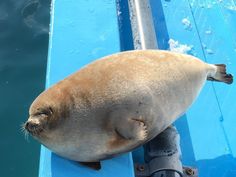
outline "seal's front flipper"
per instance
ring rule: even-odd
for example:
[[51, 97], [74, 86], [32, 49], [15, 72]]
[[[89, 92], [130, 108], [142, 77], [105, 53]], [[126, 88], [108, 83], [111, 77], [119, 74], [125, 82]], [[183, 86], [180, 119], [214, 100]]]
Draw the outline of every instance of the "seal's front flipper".
[[99, 162], [79, 162], [80, 164], [89, 168], [96, 170], [100, 170], [101, 168], [101, 163]]
[[147, 135], [147, 128], [144, 121], [140, 119], [132, 118], [130, 119], [128, 119], [127, 122], [120, 122], [116, 127], [115, 131], [122, 137], [129, 140], [136, 140], [141, 141], [146, 139]]
[[223, 82], [228, 84], [232, 84], [233, 80], [233, 76], [231, 74], [227, 74], [226, 69], [226, 65], [224, 64], [215, 64], [216, 68], [217, 67], [215, 75], [213, 77], [212, 75], [207, 77], [207, 80], [214, 81]]

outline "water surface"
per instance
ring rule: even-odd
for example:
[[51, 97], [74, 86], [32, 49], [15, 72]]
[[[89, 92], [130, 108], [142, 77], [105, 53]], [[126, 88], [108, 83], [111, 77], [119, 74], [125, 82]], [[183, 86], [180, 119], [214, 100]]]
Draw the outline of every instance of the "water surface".
[[40, 146], [35, 140], [30, 138], [28, 143], [20, 131], [20, 124], [26, 120], [28, 116], [28, 107], [36, 96], [44, 89], [45, 80], [48, 40], [49, 9], [50, 0], [1, 0], [0, 3], [0, 116], [1, 120], [0, 127], [0, 155], [1, 159], [0, 164], [0, 176], [5, 177], [14, 177], [18, 176], [23, 177], [36, 177], [38, 173], [39, 154]]

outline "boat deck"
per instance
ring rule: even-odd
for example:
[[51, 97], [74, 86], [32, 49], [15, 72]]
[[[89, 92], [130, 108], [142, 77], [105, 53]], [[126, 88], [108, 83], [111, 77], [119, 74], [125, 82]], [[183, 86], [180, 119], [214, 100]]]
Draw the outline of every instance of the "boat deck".
[[[126, 37], [130, 37], [130, 31], [129, 26], [126, 21], [128, 13], [127, 10], [127, 2], [124, 0], [104, 0], [100, 1], [86, 0], [53, 0], [52, 5], [51, 22], [50, 45], [49, 50], [46, 88], [64, 78], [78, 69], [97, 58], [123, 50], [132, 49], [132, 44], [123, 42]], [[154, 0], [150, 0], [158, 42], [158, 46], [162, 49], [169, 49], [168, 40], [172, 39], [191, 48], [189, 53], [198, 57], [210, 63], [225, 63], [229, 72], [236, 76], [236, 0], [225, 1], [221, 0], [164, 0], [158, 1]], [[236, 112], [236, 84], [226, 85], [219, 83], [208, 82], [203, 89], [198, 99], [183, 117], [176, 122], [177, 127], [181, 137], [181, 144], [183, 164], [197, 167], [199, 171], [199, 177], [229, 177], [236, 176], [236, 138], [235, 133], [236, 122], [235, 118]], [[102, 170], [98, 171], [94, 171], [81, 166], [77, 163], [62, 158], [52, 153], [46, 148], [42, 146], [41, 151], [39, 177], [73, 177], [78, 176], [85, 177], [116, 177], [134, 177], [132, 153], [128, 153], [113, 159], [102, 162]], [[117, 1], [119, 4], [119, 11], [117, 11]], [[139, 158], [136, 153], [136, 160]]]

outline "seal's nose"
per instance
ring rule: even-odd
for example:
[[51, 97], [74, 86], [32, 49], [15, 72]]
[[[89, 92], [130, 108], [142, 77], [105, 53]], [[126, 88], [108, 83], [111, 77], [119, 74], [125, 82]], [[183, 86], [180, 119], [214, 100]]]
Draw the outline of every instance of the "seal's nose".
[[27, 121], [25, 125], [25, 129], [29, 132], [33, 132], [38, 129], [39, 125], [40, 125], [38, 121]]

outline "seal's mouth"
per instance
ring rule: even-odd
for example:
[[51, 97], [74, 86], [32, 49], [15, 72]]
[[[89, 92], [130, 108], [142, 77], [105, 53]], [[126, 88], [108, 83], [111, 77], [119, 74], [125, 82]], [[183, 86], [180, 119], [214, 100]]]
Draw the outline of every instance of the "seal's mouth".
[[25, 130], [33, 136], [39, 136], [44, 130], [43, 126], [42, 125], [39, 121], [38, 121], [29, 120], [23, 125]]

